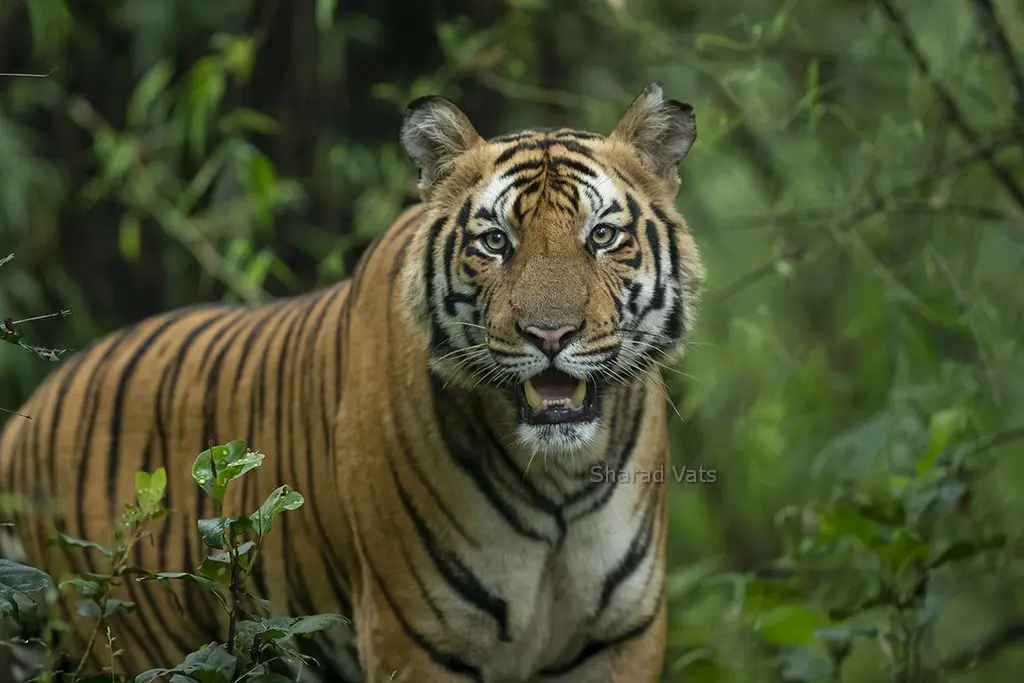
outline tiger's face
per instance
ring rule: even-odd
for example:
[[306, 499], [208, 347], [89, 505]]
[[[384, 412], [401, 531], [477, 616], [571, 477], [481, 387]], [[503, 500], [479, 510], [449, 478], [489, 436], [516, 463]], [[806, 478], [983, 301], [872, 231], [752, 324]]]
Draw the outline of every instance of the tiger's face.
[[569, 452], [592, 443], [604, 415], [603, 399], [613, 386], [643, 382], [650, 369], [678, 350], [694, 320], [704, 273], [696, 247], [673, 203], [679, 182], [676, 168], [697, 136], [691, 107], [662, 99], [660, 87], [652, 85], [635, 100], [613, 133], [607, 137], [576, 130], [529, 130], [484, 141], [454, 104], [434, 97], [412, 103], [403, 130], [403, 144], [419, 166], [429, 226], [416, 242], [404, 275], [408, 304], [428, 333], [431, 368], [448, 383], [469, 387], [503, 388], [515, 409], [519, 442], [533, 450]]

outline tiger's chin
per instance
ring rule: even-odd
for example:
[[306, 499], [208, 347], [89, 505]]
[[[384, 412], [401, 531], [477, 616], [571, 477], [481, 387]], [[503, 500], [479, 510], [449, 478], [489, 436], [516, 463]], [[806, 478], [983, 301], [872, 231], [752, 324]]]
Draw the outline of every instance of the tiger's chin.
[[584, 451], [595, 442], [601, 423], [600, 418], [587, 422], [576, 422], [556, 424], [532, 424], [521, 422], [516, 426], [516, 437], [521, 445], [528, 453], [554, 457], [573, 456]]

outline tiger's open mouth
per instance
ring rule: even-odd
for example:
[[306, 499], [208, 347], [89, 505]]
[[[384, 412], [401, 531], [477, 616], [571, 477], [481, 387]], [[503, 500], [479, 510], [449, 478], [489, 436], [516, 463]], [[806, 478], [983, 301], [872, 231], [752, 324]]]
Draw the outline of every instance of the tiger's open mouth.
[[549, 368], [519, 385], [517, 393], [520, 405], [520, 420], [529, 424], [560, 424], [593, 421], [600, 413], [600, 397], [597, 385], [571, 376], [554, 368]]

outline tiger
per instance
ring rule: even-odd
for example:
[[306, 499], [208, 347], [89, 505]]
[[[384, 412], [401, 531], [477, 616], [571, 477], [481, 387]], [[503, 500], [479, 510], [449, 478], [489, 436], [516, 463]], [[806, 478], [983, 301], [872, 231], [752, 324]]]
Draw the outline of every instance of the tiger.
[[[191, 461], [210, 444], [238, 438], [267, 454], [266, 466], [251, 472], [225, 502], [225, 513], [252, 510], [277, 485], [286, 482], [305, 496], [305, 505], [276, 521], [252, 576], [255, 591], [285, 616], [335, 611], [352, 618], [349, 638], [301, 640], [318, 681], [412, 681], [416, 683], [653, 683], [661, 678], [667, 630], [666, 568], [667, 494], [662, 478], [626, 476], [665, 469], [669, 460], [669, 399], [661, 368], [682, 359], [704, 289], [705, 267], [690, 228], [674, 206], [681, 183], [678, 168], [697, 138], [693, 106], [665, 98], [657, 81], [635, 96], [609, 135], [572, 128], [529, 128], [485, 140], [454, 102], [434, 94], [407, 104], [398, 138], [418, 172], [418, 199], [365, 249], [350, 277], [318, 291], [259, 304], [200, 304], [164, 313], [106, 335], [70, 357], [42, 383], [4, 429], [0, 443], [0, 486], [35, 500], [56, 501], [53, 515], [16, 515], [10, 520], [28, 559], [54, 576], [103, 570], [96, 553], [46, 543], [57, 528], [74, 537], [101, 541], [109, 536], [121, 503], [133, 499], [135, 472], [166, 468], [168, 518], [153, 529], [154, 542], [138, 545], [133, 563], [161, 570], [193, 571], [203, 557], [195, 524], [215, 511], [191, 478]], [[225, 617], [206, 594], [177, 586], [178, 599], [143, 582], [128, 581], [121, 597], [137, 604], [134, 613], [109, 617], [119, 654], [112, 665], [104, 642], [84, 653], [92, 623], [77, 619], [73, 602], [63, 597], [54, 608], [73, 625], [61, 644], [66, 651], [127, 675], [174, 663], [201, 644], [224, 638]]]

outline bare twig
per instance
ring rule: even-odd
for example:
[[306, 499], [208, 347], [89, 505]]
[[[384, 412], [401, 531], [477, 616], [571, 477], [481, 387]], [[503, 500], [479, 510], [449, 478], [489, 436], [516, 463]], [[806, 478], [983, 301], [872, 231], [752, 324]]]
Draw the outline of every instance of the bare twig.
[[69, 317], [72, 313], [70, 309], [63, 309], [57, 312], [12, 321], [11, 324], [14, 325], [57, 317]]
[[7, 72], [0, 72], [0, 77], [10, 77], [33, 78], [47, 78], [57, 71], [57, 67], [55, 67], [46, 73], [29, 73]]

